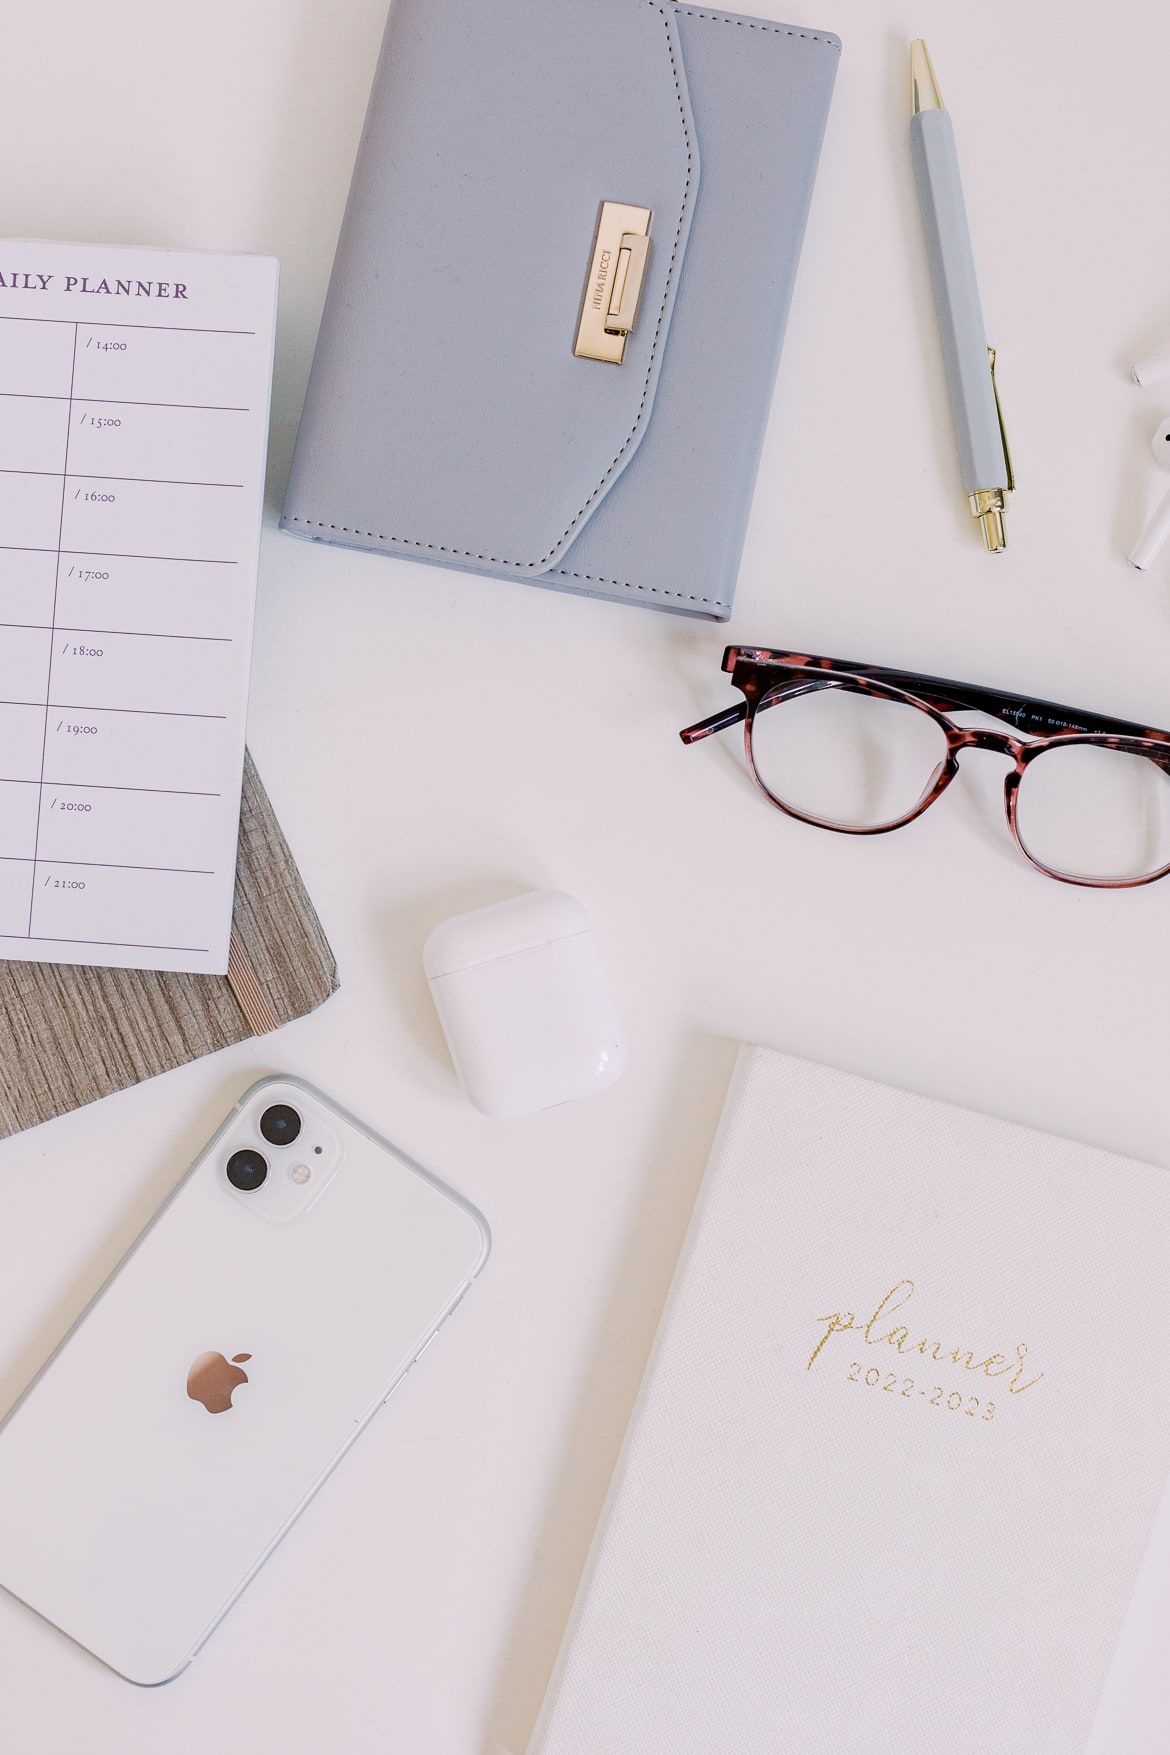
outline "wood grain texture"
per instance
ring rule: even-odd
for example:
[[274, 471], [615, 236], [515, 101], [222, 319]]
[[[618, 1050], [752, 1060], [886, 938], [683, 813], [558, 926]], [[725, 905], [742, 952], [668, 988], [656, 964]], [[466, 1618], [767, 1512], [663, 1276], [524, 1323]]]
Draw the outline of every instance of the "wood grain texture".
[[[5, 1038], [0, 1059], [0, 1138], [17, 1132], [250, 1036], [251, 1030], [225, 976], [0, 961], [0, 999], [3, 1005]], [[337, 990], [336, 962], [249, 754], [245, 760], [232, 930], [251, 966], [278, 1026], [308, 1013]]]

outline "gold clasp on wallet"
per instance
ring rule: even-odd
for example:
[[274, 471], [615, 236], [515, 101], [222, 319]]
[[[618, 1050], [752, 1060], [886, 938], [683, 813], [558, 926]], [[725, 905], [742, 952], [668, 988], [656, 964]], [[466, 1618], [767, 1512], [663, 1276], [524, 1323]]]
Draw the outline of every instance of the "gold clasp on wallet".
[[576, 356], [621, 365], [627, 336], [634, 329], [650, 248], [649, 229], [652, 215], [650, 209], [607, 201], [602, 202], [574, 351]]

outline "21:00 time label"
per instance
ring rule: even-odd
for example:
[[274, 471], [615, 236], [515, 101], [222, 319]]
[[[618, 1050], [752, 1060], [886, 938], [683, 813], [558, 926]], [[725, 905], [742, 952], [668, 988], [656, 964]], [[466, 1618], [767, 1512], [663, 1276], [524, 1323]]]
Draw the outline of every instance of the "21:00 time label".
[[986, 1423], [994, 1419], [997, 1404], [991, 1400], [981, 1406], [980, 1398], [953, 1391], [947, 1394], [943, 1386], [932, 1386], [928, 1397], [927, 1389], [917, 1387], [913, 1378], [899, 1378], [897, 1373], [884, 1373], [876, 1367], [870, 1367], [861, 1379], [862, 1362], [854, 1362], [849, 1369], [847, 1381], [863, 1383], [870, 1387], [880, 1387], [883, 1392], [912, 1400], [920, 1397], [928, 1400], [928, 1405], [947, 1409]]

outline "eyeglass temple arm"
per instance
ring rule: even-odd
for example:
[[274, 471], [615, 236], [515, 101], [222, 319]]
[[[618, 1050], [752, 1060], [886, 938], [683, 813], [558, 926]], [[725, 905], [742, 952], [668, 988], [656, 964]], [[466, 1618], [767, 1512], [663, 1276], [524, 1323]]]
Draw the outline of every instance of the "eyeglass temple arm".
[[[840, 662], [840, 671], [887, 681], [942, 712], [980, 711], [1002, 720], [1016, 730], [1042, 736], [1080, 733], [1135, 738], [1166, 743], [1166, 758], [1150, 755], [1150, 759], [1170, 771], [1170, 734], [1125, 720], [1075, 709], [1053, 702], [880, 666]], [[743, 722], [749, 709], [745, 700], [682, 730], [679, 735], [687, 746]], [[823, 677], [827, 674], [823, 666], [793, 666], [793, 681], [799, 672]], [[756, 710], [765, 710], [779, 701], [764, 696]]]
[[689, 745], [729, 728], [743, 721], [747, 715], [747, 701], [742, 702], [682, 730], [679, 735], [684, 745]]
[[1041, 699], [1014, 695], [976, 685], [968, 685], [893, 671], [884, 673], [888, 680], [941, 711], [980, 711], [1000, 719], [1017, 730], [1039, 736], [1052, 736], [1082, 734], [1138, 738], [1149, 741], [1165, 741], [1170, 760], [1170, 737], [1164, 732], [1110, 716], [1088, 712]]
[[[775, 652], [774, 658], [793, 675], [818, 676], [846, 673], [888, 682], [941, 711], [983, 711], [1033, 735], [1094, 734], [1133, 737], [1170, 743], [1170, 732], [1041, 699], [895, 668], [841, 660], [801, 659], [794, 654]], [[743, 649], [732, 647], [725, 651], [723, 669], [733, 670]]]
[[1170, 734], [1109, 716], [1088, 712], [1041, 699], [1018, 696], [987, 688], [869, 666], [864, 674], [878, 676], [942, 712], [979, 711], [1000, 719], [1014, 729], [1040, 737], [1081, 734], [1134, 738], [1162, 745], [1164, 750], [1145, 752], [1148, 760], [1170, 773]]
[[[681, 741], [688, 746], [732, 727], [746, 719], [748, 709], [745, 700], [684, 729], [679, 734]], [[918, 698], [941, 710], [962, 710], [966, 704], [956, 698], [940, 696], [933, 688], [928, 690], [921, 687], [922, 682], [931, 679], [913, 678], [910, 674], [889, 670], [880, 670], [880, 676], [916, 694]], [[779, 703], [782, 696], [778, 694], [773, 696], [766, 695], [757, 702], [757, 711], [763, 711]], [[856, 666], [853, 673], [871, 676], [879, 672], [879, 667]], [[818, 678], [826, 678], [827, 672], [819, 670], [814, 673]], [[794, 674], [791, 679], [794, 685], [799, 681]], [[983, 707], [984, 711], [992, 711], [991, 707]]]

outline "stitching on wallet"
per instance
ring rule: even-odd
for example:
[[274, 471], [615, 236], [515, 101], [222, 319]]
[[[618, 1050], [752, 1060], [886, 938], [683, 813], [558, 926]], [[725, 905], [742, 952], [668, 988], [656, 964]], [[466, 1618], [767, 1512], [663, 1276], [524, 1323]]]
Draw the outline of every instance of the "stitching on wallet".
[[[730, 608], [730, 604], [722, 598], [710, 598], [699, 594], [676, 591], [666, 587], [658, 587], [558, 568], [557, 575], [595, 583], [619, 587], [624, 589], [680, 598], [690, 602], [700, 602], [722, 608]], [[360, 530], [288, 514], [288, 520], [346, 534], [363, 535], [375, 540], [389, 542], [408, 540]], [[447, 548], [442, 545], [424, 544], [435, 552], [445, 553], [486, 561], [492, 564], [513, 565], [488, 555], [473, 555], [468, 551]]]
[[674, 591], [664, 587], [658, 587], [575, 572], [569, 569], [557, 568], [557, 575], [599, 584], [617, 586], [621, 588], [680, 598], [690, 602], [699, 602], [719, 608], [730, 608], [730, 604], [721, 598], [711, 598], [697, 594]]
[[705, 12], [677, 6], [677, 10], [688, 16], [714, 22], [722, 22], [740, 27], [823, 43], [840, 53], [841, 45], [837, 38], [822, 36], [814, 33], [737, 16]]
[[[375, 540], [474, 559], [494, 565], [533, 570], [544, 567], [556, 553], [602, 491], [629, 447], [643, 420], [652, 377], [659, 350], [663, 321], [672, 286], [683, 225], [689, 207], [693, 174], [693, 149], [670, 30], [668, 11], [661, 0], [647, 0], [647, 4], [660, 13], [667, 36], [667, 45], [686, 150], [687, 168], [683, 197], [661, 304], [637, 415], [628, 435], [595, 488], [546, 554], [536, 561], [522, 562], [414, 539], [376, 533], [288, 514], [291, 521]], [[663, 590], [662, 595], [687, 595]], [[680, 10], [672, 0], [670, 11]]]

